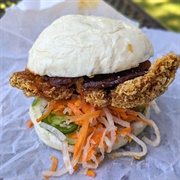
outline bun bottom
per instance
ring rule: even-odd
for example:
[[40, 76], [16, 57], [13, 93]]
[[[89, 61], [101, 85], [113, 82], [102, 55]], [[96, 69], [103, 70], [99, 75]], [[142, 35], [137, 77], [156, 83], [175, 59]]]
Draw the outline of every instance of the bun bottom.
[[[31, 106], [30, 109], [29, 113], [32, 121], [34, 124], [35, 130], [39, 138], [40, 139], [41, 139], [43, 143], [50, 147], [58, 150], [62, 150], [62, 142], [53, 134], [47, 130], [39, 126], [39, 123], [35, 120], [41, 116], [41, 114], [40, 109], [35, 108]], [[141, 122], [135, 122], [132, 124], [133, 130], [133, 134], [137, 136], [138, 135], [145, 129], [146, 126], [147, 125]], [[128, 140], [127, 140], [121, 136], [119, 136], [118, 139], [118, 143], [115, 143], [113, 146], [112, 150], [115, 150], [127, 144], [128, 142]], [[72, 152], [72, 150], [68, 150], [71, 152]], [[149, 112], [149, 109], [146, 110]]]
[[41, 111], [36, 108], [34, 108], [31, 106], [29, 111], [30, 117], [34, 125], [35, 130], [37, 135], [38, 135], [39, 139], [41, 139], [43, 143], [50, 147], [58, 150], [62, 150], [62, 142], [53, 134], [47, 130], [39, 126], [39, 123], [35, 120], [41, 116]]

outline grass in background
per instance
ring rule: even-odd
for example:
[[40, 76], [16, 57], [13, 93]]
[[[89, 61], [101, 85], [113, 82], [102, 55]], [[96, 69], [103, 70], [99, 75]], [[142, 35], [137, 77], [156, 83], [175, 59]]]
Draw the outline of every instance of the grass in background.
[[21, 0], [0, 0], [0, 18], [3, 16], [6, 10], [9, 6], [13, 6], [19, 2]]
[[15, 5], [19, 0], [1, 0], [0, 3], [0, 9], [5, 10], [6, 10], [7, 7]]
[[163, 25], [169, 30], [180, 32], [180, 0], [134, 0], [132, 1], [140, 6], [149, 14]]

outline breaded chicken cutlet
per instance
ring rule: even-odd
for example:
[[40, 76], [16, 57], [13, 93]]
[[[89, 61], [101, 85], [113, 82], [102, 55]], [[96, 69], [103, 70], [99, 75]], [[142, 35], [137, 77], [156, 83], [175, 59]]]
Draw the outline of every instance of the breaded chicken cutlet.
[[[126, 108], [131, 108], [143, 104], [148, 103], [162, 94], [166, 91], [170, 83], [174, 80], [176, 72], [179, 66], [180, 62], [180, 58], [173, 53], [169, 53], [161, 58], [156, 60], [147, 73], [141, 76], [128, 80], [116, 85], [110, 87], [102, 88], [93, 87], [89, 90], [82, 87], [85, 82], [85, 77], [73, 78], [61, 78], [58, 82], [58, 79], [53, 80], [46, 76], [42, 76], [36, 75], [27, 70], [21, 72], [17, 72], [12, 75], [10, 79], [11, 86], [21, 89], [27, 97], [38, 97], [43, 98], [49, 100], [62, 100], [69, 99], [75, 94], [80, 94], [84, 97], [86, 101], [96, 106], [100, 106], [101, 107], [105, 106], [110, 105], [117, 107]], [[66, 84], [63, 87], [62, 83]], [[58, 87], [58, 83], [60, 84]]]

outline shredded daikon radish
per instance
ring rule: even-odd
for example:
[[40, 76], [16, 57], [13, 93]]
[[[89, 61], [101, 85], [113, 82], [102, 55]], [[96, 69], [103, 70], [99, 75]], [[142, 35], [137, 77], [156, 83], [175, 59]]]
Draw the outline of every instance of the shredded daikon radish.
[[92, 155], [92, 161], [95, 163], [82, 162], [82, 167], [86, 169], [86, 168], [91, 169], [97, 169], [98, 165], [98, 163], [97, 159], [95, 155]]
[[103, 108], [103, 110], [106, 116], [107, 120], [108, 121], [110, 126], [114, 126], [114, 123], [112, 115], [108, 109], [107, 108]]
[[90, 141], [91, 144], [96, 144], [96, 143], [92, 138]]
[[112, 115], [108, 109], [107, 108], [103, 108], [103, 110], [106, 116], [107, 120], [107, 121], [106, 123], [104, 119], [101, 120], [103, 120], [105, 125], [107, 129], [108, 132], [109, 130], [110, 134], [110, 139], [106, 137], [104, 139], [108, 147], [107, 153], [108, 151], [108, 153], [112, 151], [112, 148], [115, 142], [116, 138], [116, 132], [114, 132], [118, 129], [117, 128], [114, 124], [114, 120]]
[[93, 122], [93, 118], [90, 118], [89, 121], [91, 124]]
[[81, 150], [80, 150], [77, 155], [75, 159], [73, 160], [72, 161], [72, 166], [74, 167], [78, 162], [81, 154]]
[[162, 111], [160, 109], [155, 101], [156, 100], [153, 100], [150, 105], [151, 105], [157, 115], [158, 114]]
[[105, 153], [104, 142], [106, 140], [104, 140], [107, 130], [108, 129], [105, 129], [102, 136], [101, 140], [98, 147], [101, 153], [101, 156], [99, 158], [101, 162], [104, 158], [104, 151]]
[[92, 136], [94, 133], [93, 131], [89, 136], [88, 136], [86, 145], [83, 147], [83, 152], [82, 161], [86, 161], [87, 156], [88, 154], [88, 150], [90, 147], [90, 140]]
[[70, 161], [70, 158], [68, 150], [68, 143], [67, 142], [63, 142], [62, 145], [62, 149], [63, 159], [66, 167], [70, 175], [71, 174], [75, 171], [74, 170], [73, 167]]
[[146, 111], [145, 116], [148, 120], [150, 117], [150, 108], [148, 106], [145, 111]]
[[56, 136], [59, 140], [64, 141], [66, 138], [66, 136], [61, 132], [52, 126], [47, 124], [43, 122], [42, 122], [38, 125], [41, 125], [39, 126], [49, 131]]
[[129, 138], [130, 137], [138, 144], [142, 147], [142, 151], [140, 152], [132, 152], [128, 151], [124, 152], [118, 152], [109, 154], [108, 156], [112, 158], [118, 157], [131, 156], [136, 157], [134, 158], [139, 158], [145, 155], [146, 155], [147, 151], [147, 148], [143, 141], [142, 141], [133, 134], [128, 133]]
[[99, 122], [100, 122], [105, 125], [106, 129], [106, 131], [105, 130], [101, 139], [101, 141], [99, 145], [100, 149], [101, 148], [103, 147], [104, 149], [104, 143], [102, 142], [106, 142], [106, 143], [108, 147], [108, 151], [107, 152], [109, 151], [110, 153], [110, 147], [113, 146], [111, 142], [108, 137], [104, 136], [107, 134], [105, 133], [109, 131], [110, 131], [110, 127], [113, 127], [109, 125], [107, 120], [103, 117], [102, 116], [99, 118]]
[[[109, 124], [109, 121], [105, 120], [107, 119], [101, 115], [98, 119], [99, 122], [105, 125], [105, 126], [108, 131], [117, 130], [117, 128], [114, 124], [112, 125]], [[114, 123], [114, 122], [113, 121], [113, 123]]]
[[[42, 172], [43, 176], [51, 176], [58, 177], [63, 175], [67, 173], [68, 173], [68, 169], [65, 167], [55, 172], [51, 171], [46, 171]], [[74, 167], [78, 162], [80, 156], [80, 152], [77, 156], [77, 158], [71, 162], [72, 167]]]
[[108, 147], [107, 151], [108, 153], [112, 151], [112, 148], [115, 143], [116, 137], [116, 133], [113, 129], [111, 132], [110, 130], [110, 137], [109, 139], [106, 135], [104, 138], [104, 140], [106, 144]]
[[97, 133], [104, 132], [104, 128], [99, 128], [95, 130], [94, 133]]
[[[104, 139], [106, 144], [109, 148], [112, 144], [112, 143], [108, 137], [106, 135]], [[108, 152], [108, 151], [107, 150], [107, 152]]]
[[47, 101], [42, 99], [38, 99], [39, 102], [40, 100], [40, 109], [43, 114], [44, 112], [45, 111], [48, 104], [48, 102]]
[[84, 168], [84, 171], [83, 169], [82, 174], [86, 175], [88, 170], [88, 168]]
[[44, 171], [42, 172], [43, 176], [51, 176], [58, 177], [63, 175], [67, 173], [68, 171], [66, 167], [62, 168], [62, 169], [55, 172], [51, 171]]
[[105, 137], [106, 134], [107, 130], [107, 129], [104, 130], [104, 131], [100, 142], [98, 148], [103, 148], [104, 150], [104, 143], [105, 139], [104, 141]]
[[65, 107], [63, 111], [63, 114], [66, 114], [71, 115], [72, 112], [70, 108], [69, 107]]
[[68, 145], [68, 152], [74, 152], [74, 145]]
[[92, 158], [93, 162], [95, 163], [93, 169], [97, 169], [98, 165], [98, 162], [96, 157], [93, 153]]
[[142, 113], [138, 112], [138, 115], [140, 118], [147, 119], [145, 120], [151, 123], [153, 128], [154, 128], [154, 132], [156, 136], [156, 139], [152, 140], [151, 140], [144, 136], [142, 139], [145, 143], [151, 146], [155, 146], [154, 147], [159, 145], [160, 143], [160, 139], [161, 139], [160, 135], [160, 131], [159, 131], [158, 127], [155, 122], [146, 118]]
[[105, 125], [105, 127], [108, 127], [108, 123], [106, 119], [101, 115], [98, 119], [98, 121]]
[[93, 169], [94, 166], [93, 165], [88, 163], [89, 162], [82, 162], [82, 167], [85, 169], [89, 169], [89, 168]]
[[97, 120], [93, 120], [91, 124], [90, 122], [90, 127], [96, 126], [98, 124]]
[[101, 156], [99, 157], [100, 163], [104, 158], [105, 156], [104, 155], [105, 149], [103, 148], [98, 149], [100, 150], [101, 154]]
[[130, 127], [130, 123], [121, 119], [114, 116], [113, 115], [113, 119], [115, 123], [120, 125], [124, 127], [128, 127], [129, 128]]
[[[106, 142], [106, 144], [108, 147], [108, 148], [107, 152], [111, 152], [112, 150], [112, 148], [115, 142], [116, 138], [116, 132], [114, 132], [118, 129], [116, 128], [118, 127], [114, 126], [114, 121], [110, 126], [109, 122], [112, 122], [110, 121], [112, 120], [108, 121], [103, 117], [101, 116], [99, 119], [100, 122], [106, 126], [106, 130], [105, 133], [108, 132], [110, 132], [110, 137], [109, 139], [106, 135], [105, 137], [106, 134], [103, 134], [99, 147], [103, 147], [104, 149], [104, 146], [102, 146], [103, 142]], [[108, 111], [107, 112], [108, 114]]]
[[82, 166], [84, 169], [88, 169], [89, 167], [87, 162], [85, 161], [86, 162], [82, 162]]
[[138, 116], [142, 119], [147, 120], [145, 121], [149, 121], [149, 118], [148, 118], [140, 112], [137, 112]]
[[116, 138], [116, 131], [111, 131], [110, 135], [111, 133], [111, 141], [113, 145], [112, 146], [114, 145]]
[[160, 143], [161, 138], [160, 133], [160, 132], [157, 125], [156, 125], [154, 121], [150, 120], [149, 121], [152, 125], [153, 129], [154, 127], [154, 132], [156, 136], [156, 139], [152, 140], [151, 140], [148, 138], [144, 136], [142, 139], [145, 143], [151, 146], [154, 146], [155, 147], [159, 145]]

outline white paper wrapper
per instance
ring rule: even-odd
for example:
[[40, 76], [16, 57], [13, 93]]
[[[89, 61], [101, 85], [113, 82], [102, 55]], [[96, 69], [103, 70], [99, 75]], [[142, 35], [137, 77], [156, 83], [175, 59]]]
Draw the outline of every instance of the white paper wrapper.
[[[35, 40], [43, 29], [60, 16], [67, 14], [89, 14], [104, 16], [116, 19], [128, 20], [105, 3], [100, 1], [95, 9], [91, 9], [92, 6], [86, 9], [79, 9], [76, 1], [37, 1], [24, 1], [17, 6], [9, 9], [5, 15], [1, 20], [0, 35], [1, 43], [0, 86], [1, 90], [0, 95], [0, 150], [0, 179], [7, 180], [30, 180], [43, 179], [41, 172], [50, 168], [51, 164], [50, 155], [55, 155], [59, 160], [58, 170], [63, 166], [63, 160], [60, 152], [45, 146], [38, 138], [33, 128], [27, 129], [26, 125], [29, 119], [28, 113], [32, 98], [27, 99], [20, 90], [13, 88], [9, 85], [9, 76], [14, 72], [24, 70], [28, 56], [28, 52]], [[170, 86], [167, 92], [156, 100], [162, 112], [157, 115], [151, 110], [151, 118], [158, 124], [162, 138], [159, 147], [148, 147], [148, 154], [143, 160], [135, 160], [132, 158], [121, 158], [113, 160], [106, 157], [104, 161], [96, 172], [97, 176], [94, 179], [103, 180], [132, 180], [136, 179], [141, 180], [161, 180], [180, 179], [180, 100], [180, 71], [177, 72], [176, 79]], [[153, 43], [155, 51], [155, 56], [151, 59], [152, 63], [155, 58], [173, 51], [180, 55], [179, 44], [180, 46], [180, 35], [176, 33], [143, 28], [143, 30]], [[82, 179], [90, 179], [92, 178], [82, 175], [79, 170], [72, 175], [66, 174], [61, 179], [71, 180]], [[131, 148], [129, 145], [127, 148]]]

